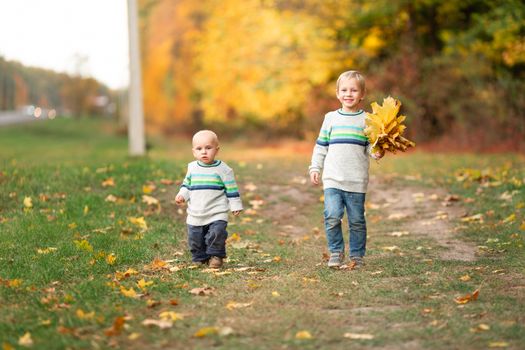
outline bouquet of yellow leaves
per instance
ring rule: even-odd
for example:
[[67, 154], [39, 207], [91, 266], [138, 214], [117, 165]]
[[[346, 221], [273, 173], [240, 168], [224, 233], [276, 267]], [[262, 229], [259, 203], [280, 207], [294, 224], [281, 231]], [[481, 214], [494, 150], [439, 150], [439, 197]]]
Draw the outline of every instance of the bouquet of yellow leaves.
[[372, 153], [379, 153], [382, 155], [387, 151], [395, 153], [399, 150], [404, 152], [407, 148], [415, 146], [415, 143], [401, 136], [406, 128], [402, 123], [407, 117], [402, 115], [397, 116], [401, 105], [400, 101], [389, 96], [383, 100], [383, 105], [381, 106], [374, 101], [371, 105], [373, 113], [367, 113], [366, 126], [364, 130], [365, 135], [369, 138], [369, 142], [372, 143]]

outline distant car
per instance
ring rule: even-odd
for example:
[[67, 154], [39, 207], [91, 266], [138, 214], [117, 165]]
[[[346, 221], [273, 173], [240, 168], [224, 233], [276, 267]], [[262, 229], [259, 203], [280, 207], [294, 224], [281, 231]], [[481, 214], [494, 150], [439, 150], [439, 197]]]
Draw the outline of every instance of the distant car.
[[33, 116], [35, 111], [35, 106], [33, 105], [26, 105], [19, 107], [19, 109], [18, 109], [21, 114], [25, 116]]

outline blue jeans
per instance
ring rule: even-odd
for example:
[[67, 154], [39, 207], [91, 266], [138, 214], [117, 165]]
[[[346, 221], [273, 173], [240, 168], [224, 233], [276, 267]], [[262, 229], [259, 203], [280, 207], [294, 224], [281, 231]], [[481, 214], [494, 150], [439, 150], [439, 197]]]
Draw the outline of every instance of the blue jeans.
[[218, 220], [206, 225], [200, 226], [187, 225], [188, 229], [188, 242], [191, 254], [192, 254], [192, 261], [197, 262], [202, 262], [208, 260], [211, 256], [226, 257], [225, 243], [228, 235], [226, 229], [227, 225], [227, 221]]
[[366, 240], [367, 236], [366, 223], [364, 213], [365, 193], [361, 193], [349, 192], [333, 188], [328, 188], [324, 190], [324, 201], [325, 207], [324, 214], [326, 237], [327, 235], [328, 248], [331, 253], [338, 252], [344, 252], [345, 248], [342, 229], [342, 219], [346, 208], [347, 215], [349, 226], [349, 237], [350, 257], [364, 257], [366, 250]]

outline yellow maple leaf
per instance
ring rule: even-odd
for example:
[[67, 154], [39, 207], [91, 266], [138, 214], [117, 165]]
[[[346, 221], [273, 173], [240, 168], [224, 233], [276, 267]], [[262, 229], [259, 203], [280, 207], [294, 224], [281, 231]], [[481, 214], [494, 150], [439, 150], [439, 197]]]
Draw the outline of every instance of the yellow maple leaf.
[[33, 345], [33, 341], [31, 337], [31, 333], [30, 332], [26, 332], [23, 336], [19, 338], [18, 344], [25, 347], [30, 347]]
[[114, 187], [115, 185], [114, 179], [111, 177], [103, 181], [101, 185], [103, 186], [101, 187]]
[[112, 265], [115, 263], [117, 258], [116, 257], [112, 252], [111, 254], [107, 255], [105, 259], [107, 263], [107, 264]]
[[164, 320], [169, 320], [174, 321], [181, 320], [185, 317], [182, 314], [171, 311], [164, 311], [159, 314], [159, 317]]
[[144, 218], [145, 217], [128, 217], [128, 220], [133, 224], [137, 226], [141, 229], [143, 230], [147, 230], [147, 224]]
[[121, 294], [122, 294], [127, 297], [132, 298], [137, 298], [138, 296], [134, 289], [132, 287], [129, 289], [124, 288], [126, 287], [121, 286], [120, 289]]
[[83, 250], [85, 250], [91, 252], [93, 251], [93, 247], [91, 245], [87, 240], [83, 239], [84, 240], [74, 240], [74, 243], [78, 249]]
[[143, 185], [142, 189], [144, 194], [151, 194], [156, 188], [156, 186], [152, 184], [145, 184], [147, 185]]
[[215, 334], [218, 334], [219, 330], [217, 327], [203, 327], [196, 332], [194, 333], [194, 337], [200, 337], [200, 338]]
[[142, 198], [142, 202], [147, 204], [148, 205], [160, 205], [159, 200], [154, 197], [146, 195], [143, 195]]
[[26, 196], [23, 201], [24, 207], [28, 208], [32, 208], [33, 206], [31, 197], [28, 197]]
[[383, 100], [382, 106], [375, 102], [371, 104], [373, 112], [367, 113], [366, 124], [364, 132], [372, 146], [373, 153], [388, 151], [394, 153], [399, 150], [404, 151], [410, 147], [414, 147], [415, 143], [407, 139], [402, 136], [406, 127], [403, 123], [407, 116], [397, 116], [401, 106], [400, 101], [389, 96]]
[[313, 338], [310, 332], [305, 330], [304, 330], [296, 333], [295, 338], [298, 339], [311, 339]]
[[140, 289], [144, 290], [149, 286], [154, 284], [154, 282], [152, 281], [148, 281], [148, 282], [143, 279], [137, 281], [137, 285]]
[[85, 312], [81, 309], [77, 309], [76, 312], [76, 316], [80, 319], [86, 320], [90, 320], [94, 318], [95, 317], [95, 313], [94, 311], [87, 313]]

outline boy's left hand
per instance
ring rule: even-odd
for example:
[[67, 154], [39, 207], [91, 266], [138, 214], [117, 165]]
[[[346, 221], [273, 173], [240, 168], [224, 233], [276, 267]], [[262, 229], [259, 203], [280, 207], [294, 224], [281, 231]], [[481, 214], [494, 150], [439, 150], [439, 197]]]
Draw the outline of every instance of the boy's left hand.
[[241, 212], [243, 210], [238, 210], [236, 211], [232, 211], [232, 213], [234, 216], [238, 216]]

